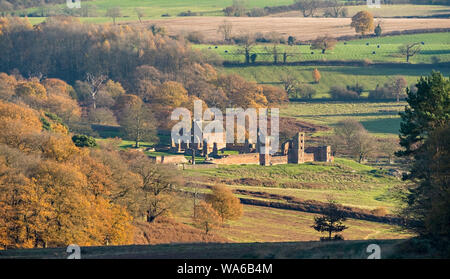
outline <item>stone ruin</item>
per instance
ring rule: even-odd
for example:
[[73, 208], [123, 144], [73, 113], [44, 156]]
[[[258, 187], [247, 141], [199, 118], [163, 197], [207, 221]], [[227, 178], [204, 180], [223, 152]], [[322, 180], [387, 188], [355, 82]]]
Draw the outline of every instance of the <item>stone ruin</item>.
[[[179, 155], [169, 156], [158, 156], [152, 158], [158, 163], [166, 163], [181, 164], [188, 163], [185, 156], [193, 156], [189, 163], [195, 163], [195, 157], [198, 156], [206, 157], [205, 162], [210, 164], [223, 165], [228, 165], [257, 164], [267, 166], [281, 164], [301, 164], [307, 162], [333, 162], [333, 158], [330, 146], [322, 146], [305, 148], [305, 133], [299, 132], [291, 139], [285, 142], [281, 146], [281, 151], [278, 151], [271, 155], [267, 152], [270, 147], [270, 137], [266, 137], [265, 143], [261, 142], [259, 132], [257, 138], [257, 144], [252, 144], [247, 138], [244, 144], [227, 144], [225, 141], [226, 135], [224, 132], [220, 133], [202, 133], [200, 138], [194, 139], [194, 129], [198, 127], [199, 131], [204, 131], [204, 126], [209, 122], [201, 121], [194, 121], [191, 130], [191, 140], [188, 142], [171, 142], [170, 151]], [[238, 151], [239, 154], [224, 155], [224, 151]]]
[[278, 152], [271, 156], [269, 152], [265, 152], [270, 145], [269, 139], [266, 139], [265, 144], [258, 141], [254, 152], [244, 152], [250, 150], [252, 150], [252, 146], [246, 141], [243, 148], [245, 151], [241, 154], [218, 156], [211, 160], [210, 163], [215, 164], [229, 165], [234, 164], [257, 164], [267, 166], [281, 164], [301, 164], [307, 162], [311, 162], [315, 161], [320, 162], [333, 162], [334, 158], [332, 154], [330, 146], [322, 146], [305, 148], [305, 134], [299, 131], [292, 139], [285, 142], [281, 145], [281, 152]]

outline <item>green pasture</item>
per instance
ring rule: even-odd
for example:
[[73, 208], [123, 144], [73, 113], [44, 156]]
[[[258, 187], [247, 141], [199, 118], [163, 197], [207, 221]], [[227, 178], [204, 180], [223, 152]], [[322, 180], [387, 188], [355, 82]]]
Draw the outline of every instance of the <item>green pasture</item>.
[[[446, 76], [450, 74], [450, 67], [427, 65], [415, 65], [411, 67], [399, 65], [376, 65], [360, 67], [354, 66], [281, 66], [260, 66], [226, 67], [220, 68], [220, 71], [228, 74], [235, 73], [243, 77], [248, 80], [263, 84], [268, 84], [278, 86], [282, 86], [283, 77], [287, 75], [296, 77], [301, 83], [309, 85], [317, 91], [313, 98], [330, 98], [329, 92], [331, 87], [335, 86], [344, 87], [357, 84], [361, 85], [364, 89], [363, 97], [368, 95], [368, 91], [376, 89], [377, 84], [381, 86], [392, 81], [398, 76], [404, 76], [409, 85], [415, 84], [420, 77], [429, 75], [432, 70], [438, 70]], [[321, 72], [321, 81], [317, 84], [313, 82], [312, 72], [316, 68]], [[298, 96], [289, 96], [295, 98]]]
[[[321, 50], [312, 50], [310, 45], [298, 45], [294, 46], [282, 45], [277, 45], [278, 63], [282, 64], [284, 51], [289, 54], [286, 62], [313, 61], [358, 61], [369, 60], [373, 62], [393, 62], [402, 63], [406, 62], [406, 58], [399, 53], [399, 47], [405, 44], [417, 42], [421, 44], [421, 52], [410, 59], [410, 63], [435, 63], [436, 61], [445, 62], [450, 62], [450, 33], [431, 33], [429, 34], [421, 34], [390, 36], [375, 38], [355, 40], [337, 43], [333, 50], [327, 50], [323, 55]], [[202, 44], [200, 45], [194, 45], [194, 48], [213, 51], [222, 56], [225, 61], [241, 62], [245, 62], [245, 58], [241, 51], [241, 47], [237, 45], [212, 45]], [[259, 44], [250, 51], [257, 55], [256, 62], [274, 62], [274, 44]]]
[[396, 137], [399, 129], [401, 120], [398, 113], [405, 110], [406, 102], [361, 102], [317, 102], [303, 103], [293, 102], [280, 110], [280, 116], [297, 118], [297, 119], [309, 122], [333, 127], [338, 122], [345, 119], [353, 119], [362, 123], [365, 128], [370, 132], [381, 137], [385, 136]]

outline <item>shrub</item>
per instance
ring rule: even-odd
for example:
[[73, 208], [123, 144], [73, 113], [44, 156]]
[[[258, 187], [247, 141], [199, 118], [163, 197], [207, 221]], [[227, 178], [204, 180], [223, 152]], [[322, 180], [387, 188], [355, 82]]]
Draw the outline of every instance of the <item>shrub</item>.
[[264, 8], [255, 8], [251, 9], [248, 13], [248, 16], [253, 17], [262, 17], [266, 15], [267, 14]]
[[185, 11], [178, 14], [178, 16], [182, 16], [180, 17], [187, 16], [198, 16], [199, 14], [200, 13], [190, 11], [190, 10], [186, 11]]
[[197, 31], [192, 31], [194, 32], [190, 32], [186, 37], [186, 39], [190, 42], [197, 44], [205, 42], [204, 41], [204, 36], [201, 32]]
[[93, 147], [97, 146], [96, 140], [92, 137], [84, 135], [74, 135], [72, 138], [72, 140], [77, 147]]
[[358, 93], [354, 91], [350, 90], [347, 89], [347, 88], [336, 86], [334, 86], [330, 88], [330, 94], [333, 99], [358, 99], [359, 97]]
[[296, 96], [294, 97], [301, 98], [310, 99], [316, 94], [316, 90], [311, 86], [306, 84], [301, 84], [303, 85], [299, 85], [296, 89]]

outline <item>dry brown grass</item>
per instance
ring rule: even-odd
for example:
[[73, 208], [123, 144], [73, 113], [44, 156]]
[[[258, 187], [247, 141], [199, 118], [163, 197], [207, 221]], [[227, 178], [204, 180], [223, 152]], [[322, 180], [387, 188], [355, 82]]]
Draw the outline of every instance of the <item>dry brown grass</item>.
[[[296, 37], [300, 40], [309, 40], [314, 39], [320, 35], [329, 34], [330, 36], [337, 37], [349, 35], [355, 35], [354, 29], [350, 27], [351, 18], [311, 18], [289, 17], [261, 17], [257, 18], [243, 17], [186, 17], [182, 18], [176, 18], [146, 21], [147, 24], [157, 24], [165, 27], [170, 35], [194, 31], [201, 31], [207, 39], [212, 41], [220, 39], [220, 34], [217, 33], [218, 26], [225, 20], [232, 21], [234, 28], [232, 33], [236, 34], [249, 32], [254, 33], [260, 32], [265, 33], [275, 31], [287, 36], [291, 35]], [[450, 19], [430, 19], [386, 18], [383, 19], [384, 33], [388, 32], [397, 31], [421, 29], [444, 28], [450, 28]]]
[[222, 243], [230, 241], [223, 237], [212, 234], [205, 236], [204, 232], [191, 226], [180, 223], [168, 218], [159, 218], [152, 223], [144, 222], [136, 222], [135, 225], [136, 229], [133, 244], [143, 245], [148, 244], [158, 244], [181, 243], [213, 242]]

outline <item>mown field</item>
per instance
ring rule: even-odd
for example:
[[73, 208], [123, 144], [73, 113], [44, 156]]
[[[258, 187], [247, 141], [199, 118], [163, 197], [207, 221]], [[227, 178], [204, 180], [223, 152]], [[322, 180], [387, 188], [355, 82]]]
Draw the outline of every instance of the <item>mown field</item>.
[[[358, 40], [354, 40], [346, 42], [340, 42], [331, 50], [327, 50], [323, 55], [320, 50], [312, 50], [310, 45], [291, 46], [283, 45], [278, 45], [278, 63], [283, 63], [282, 54], [286, 51], [289, 55], [287, 62], [310, 61], [327, 61], [332, 60], [361, 61], [366, 59], [375, 62], [406, 62], [406, 58], [399, 53], [399, 47], [407, 43], [412, 43], [417, 42], [422, 43], [420, 53], [410, 59], [410, 63], [432, 63], [436, 61], [443, 62], [450, 62], [450, 33], [432, 33], [430, 34], [422, 34], [391, 36]], [[245, 62], [244, 56], [240, 52], [240, 47], [236, 45], [222, 45], [218, 46], [205, 44], [207, 45], [196, 45], [193, 47], [203, 50], [211, 50], [222, 56], [225, 61], [241, 62]], [[269, 44], [260, 44], [252, 49], [252, 53], [256, 53], [257, 57], [256, 62], [274, 62], [272, 51], [273, 45]]]

